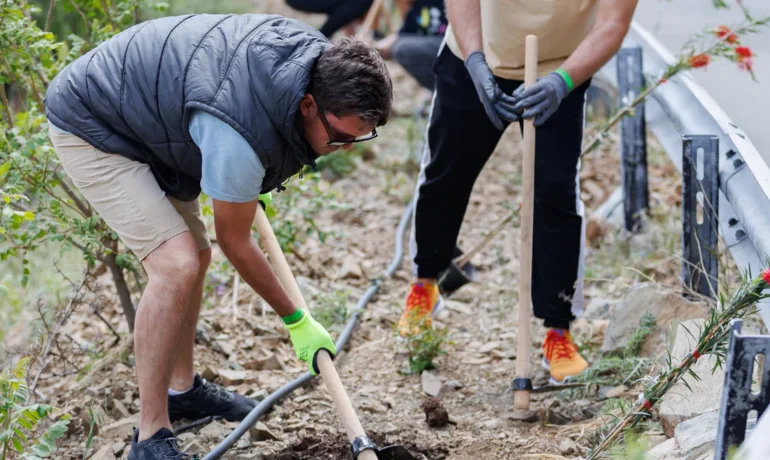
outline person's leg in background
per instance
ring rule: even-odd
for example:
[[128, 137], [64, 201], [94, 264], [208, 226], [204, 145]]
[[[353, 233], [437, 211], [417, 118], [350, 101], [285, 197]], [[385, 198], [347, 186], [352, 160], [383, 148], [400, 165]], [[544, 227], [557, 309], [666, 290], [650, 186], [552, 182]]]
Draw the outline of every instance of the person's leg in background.
[[295, 9], [311, 13], [321, 13], [329, 15], [319, 31], [327, 37], [331, 37], [334, 33], [346, 25], [365, 15], [372, 4], [373, 0], [286, 0], [287, 5]]
[[442, 305], [435, 278], [449, 266], [473, 186], [477, 177], [502, 135], [489, 120], [480, 101], [462, 60], [456, 57], [446, 46], [441, 51], [435, 64], [436, 88], [427, 136], [428, 140], [418, 179], [415, 212], [410, 247], [416, 279], [412, 284], [406, 302], [406, 308], [399, 323], [399, 334], [406, 335], [419, 331], [420, 326], [430, 327], [430, 318]]
[[590, 81], [572, 91], [561, 104], [557, 112], [536, 130], [535, 175], [535, 189], [533, 247], [532, 297], [535, 317], [543, 319], [545, 327], [549, 328], [544, 345], [544, 362], [550, 369], [552, 382], [560, 382], [585, 370], [588, 364], [578, 353], [569, 333], [570, 322], [575, 319], [574, 312], [582, 311], [583, 297], [582, 289], [584, 246], [585, 245], [583, 207], [579, 194], [579, 169], [584, 123], [585, 94]]
[[440, 47], [443, 40], [442, 36], [430, 36], [406, 34], [399, 34], [395, 40], [391, 47], [390, 52], [393, 57], [411, 76], [417, 80], [420, 85], [429, 90], [433, 91], [435, 87], [435, 75], [433, 71], [433, 67]]

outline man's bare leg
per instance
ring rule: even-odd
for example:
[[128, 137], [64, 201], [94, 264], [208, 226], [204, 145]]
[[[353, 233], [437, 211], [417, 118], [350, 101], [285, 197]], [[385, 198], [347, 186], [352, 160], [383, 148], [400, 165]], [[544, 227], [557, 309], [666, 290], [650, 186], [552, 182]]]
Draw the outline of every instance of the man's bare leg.
[[186, 316], [188, 304], [199, 273], [200, 264], [197, 247], [190, 232], [184, 232], [165, 242], [144, 259], [142, 263], [148, 275], [148, 282], [138, 307], [134, 333], [135, 350], [141, 407], [141, 418], [139, 434], [139, 441], [149, 438], [161, 428], [170, 428], [167, 404], [168, 390], [178, 343]]
[[176, 360], [170, 383], [170, 388], [177, 391], [184, 391], [192, 387], [194, 374], [193, 361], [197, 322], [201, 307], [203, 288], [206, 271], [211, 260], [211, 248], [199, 252], [199, 272], [186, 309], [186, 314], [175, 355]]

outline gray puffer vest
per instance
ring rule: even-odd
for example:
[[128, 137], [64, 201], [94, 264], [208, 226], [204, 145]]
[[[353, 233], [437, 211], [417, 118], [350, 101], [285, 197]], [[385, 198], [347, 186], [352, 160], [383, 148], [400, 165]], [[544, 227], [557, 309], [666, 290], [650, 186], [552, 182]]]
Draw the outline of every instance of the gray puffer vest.
[[314, 155], [303, 138], [299, 103], [309, 85], [314, 62], [330, 44], [322, 34], [302, 22], [274, 15], [195, 15], [167, 17], [138, 24], [115, 36], [70, 64], [51, 82], [46, 95], [46, 115], [53, 124], [81, 138], [98, 149], [149, 164], [160, 186], [168, 195], [184, 201], [191, 201], [200, 195], [201, 156], [187, 129], [193, 109], [204, 110], [229, 124], [245, 138], [259, 157], [266, 171], [262, 189], [264, 193], [277, 187], [307, 164], [314, 165]]

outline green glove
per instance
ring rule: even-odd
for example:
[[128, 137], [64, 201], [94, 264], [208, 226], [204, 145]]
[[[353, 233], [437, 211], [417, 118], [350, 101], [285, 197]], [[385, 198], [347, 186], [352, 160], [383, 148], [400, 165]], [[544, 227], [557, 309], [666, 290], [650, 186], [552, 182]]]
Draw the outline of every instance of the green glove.
[[[336, 347], [330, 335], [325, 328], [312, 317], [308, 311], [299, 310], [294, 315], [284, 318], [284, 322], [290, 322], [290, 324], [285, 324], [289, 331], [291, 340], [298, 358], [307, 363], [312, 375], [317, 375], [319, 371], [315, 362], [315, 357], [317, 352], [322, 349], [326, 349], [333, 357], [336, 353]], [[301, 319], [295, 321], [287, 320], [297, 315], [300, 311], [302, 315]]]

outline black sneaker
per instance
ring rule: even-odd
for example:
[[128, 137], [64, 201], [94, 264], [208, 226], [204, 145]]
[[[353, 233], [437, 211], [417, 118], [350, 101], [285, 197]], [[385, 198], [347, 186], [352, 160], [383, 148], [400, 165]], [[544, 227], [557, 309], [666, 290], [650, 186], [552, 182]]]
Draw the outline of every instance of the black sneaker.
[[218, 416], [230, 421], [242, 421], [257, 404], [257, 402], [236, 393], [228, 391], [220, 386], [207, 381], [196, 374], [194, 378], [193, 388], [181, 395], [169, 396], [168, 405], [170, 421], [174, 422], [183, 419], [196, 420], [211, 416]]
[[177, 440], [171, 431], [165, 428], [161, 428], [151, 437], [138, 443], [138, 429], [134, 434], [129, 455], [127, 460], [193, 460], [197, 458], [183, 452], [178, 448]]

